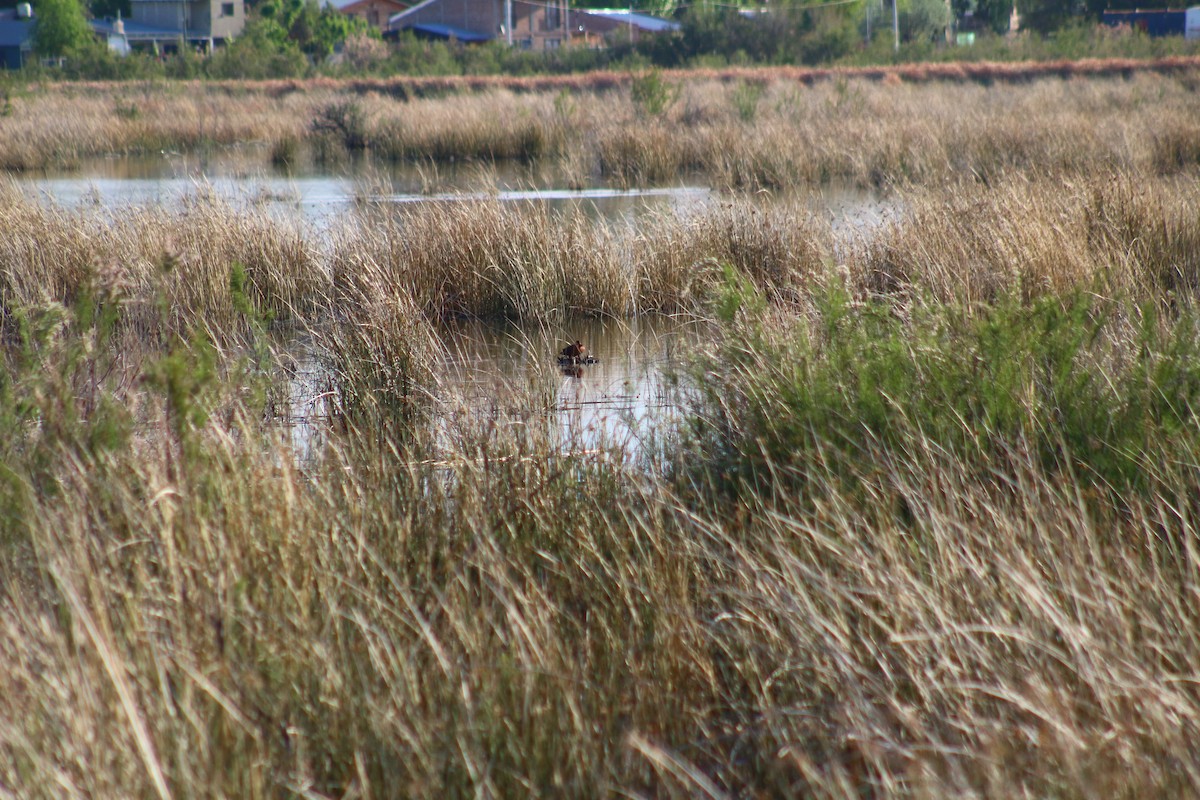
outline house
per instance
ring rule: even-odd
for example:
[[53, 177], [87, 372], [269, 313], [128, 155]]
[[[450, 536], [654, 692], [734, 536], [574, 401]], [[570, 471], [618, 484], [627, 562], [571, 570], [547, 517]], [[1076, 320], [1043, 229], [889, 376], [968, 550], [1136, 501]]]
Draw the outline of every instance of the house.
[[131, 16], [129, 20], [115, 19], [92, 20], [92, 26], [97, 35], [106, 38], [111, 48], [119, 51], [131, 47], [149, 47], [164, 51], [175, 50], [181, 41], [210, 51], [214, 46], [232, 40], [242, 32], [246, 23], [245, 0], [131, 0]]
[[390, 18], [389, 31], [410, 31], [422, 38], [454, 39], [469, 43], [483, 42], [498, 38], [526, 49], [542, 51], [559, 48], [569, 37], [565, 0], [551, 0], [545, 3], [526, 0], [426, 0]]
[[462, 42], [471, 43], [500, 39], [523, 49], [542, 52], [582, 41], [591, 46], [601, 46], [608, 37], [617, 36], [635, 38], [644, 33], [678, 29], [677, 23], [623, 10], [601, 11], [570, 9], [566, 0], [426, 0], [390, 18], [388, 32], [410, 31], [423, 38], [455, 39]]
[[643, 35], [653, 35], [680, 30], [680, 23], [625, 9], [581, 9], [571, 11], [573, 30], [582, 35], [596, 34], [606, 39], [616, 38], [636, 43]]
[[33, 21], [29, 3], [22, 3], [17, 8], [0, 11], [0, 68], [11, 69], [20, 69], [32, 56]]
[[1169, 9], [1121, 11], [1103, 11], [1102, 16], [1102, 24], [1112, 27], [1127, 27], [1153, 37], [1175, 35], [1180, 35], [1190, 39], [1200, 38], [1200, 6], [1184, 9]]
[[410, 3], [399, 0], [351, 0], [335, 6], [341, 13], [362, 19], [374, 28], [381, 31], [386, 28], [391, 17], [409, 8]]

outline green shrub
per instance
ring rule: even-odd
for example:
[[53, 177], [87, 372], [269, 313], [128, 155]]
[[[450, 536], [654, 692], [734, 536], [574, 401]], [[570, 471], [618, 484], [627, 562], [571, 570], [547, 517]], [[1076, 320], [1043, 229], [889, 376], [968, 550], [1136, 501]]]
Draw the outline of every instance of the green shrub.
[[1075, 475], [1082, 483], [1124, 490], [1141, 486], [1144, 466], [1171, 451], [1199, 447], [1194, 417], [1200, 404], [1200, 320], [1193, 312], [1163, 320], [1150, 308], [1114, 301], [1100, 302], [1081, 289], [1066, 297], [1045, 296], [1026, 304], [1013, 294], [985, 307], [945, 307], [931, 303], [906, 310], [893, 300], [856, 300], [838, 286], [827, 286], [814, 294], [815, 322], [782, 328], [761, 322], [763, 301], [747, 280], [728, 280], [718, 311], [728, 335], [720, 352], [702, 363], [691, 427], [706, 468], [724, 477], [730, 490], [769, 491], [781, 467], [798, 476], [829, 467], [841, 474], [862, 474], [881, 453], [909, 453], [932, 448], [950, 453], [983, 472], [1004, 462], [1011, 453], [1029, 454], [1047, 471]]
[[679, 86], [665, 80], [659, 70], [651, 70], [631, 78], [631, 99], [640, 114], [652, 117], [662, 117], [678, 99], [680, 92]]

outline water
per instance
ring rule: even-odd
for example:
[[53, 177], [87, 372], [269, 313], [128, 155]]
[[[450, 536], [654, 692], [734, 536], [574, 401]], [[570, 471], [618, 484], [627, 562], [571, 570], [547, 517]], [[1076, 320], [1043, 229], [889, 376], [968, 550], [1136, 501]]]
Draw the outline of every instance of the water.
[[[570, 318], [554, 324], [466, 321], [447, 324], [441, 331], [441, 356], [434, 367], [435, 379], [429, 398], [435, 409], [435, 437], [442, 452], [470, 452], [490, 434], [505, 434], [495, 428], [535, 425], [556, 451], [564, 453], [623, 452], [631, 460], [665, 444], [654, 437], [681, 411], [679, 382], [686, 370], [689, 353], [707, 337], [705, 323], [682, 317], [646, 315], [630, 319]], [[305, 338], [297, 337], [279, 343], [289, 368], [288, 397], [278, 397], [267, 413], [290, 432], [292, 446], [301, 462], [309, 460], [323, 443], [327, 431], [339, 413], [336, 393], [319, 355]], [[561, 365], [556, 356], [569, 341], [582, 340], [588, 348], [591, 364]]]
[[233, 202], [254, 202], [282, 214], [297, 215], [319, 228], [362, 203], [405, 204], [495, 199], [504, 202], [543, 202], [555, 206], [579, 206], [589, 217], [630, 220], [647, 211], [669, 208], [676, 210], [707, 201], [710, 193], [706, 187], [682, 185], [628, 190], [602, 185], [583, 188], [564, 188], [561, 175], [552, 170], [511, 165], [427, 165], [354, 159], [334, 171], [310, 166], [289, 169], [275, 168], [251, 152], [236, 149], [213, 155], [171, 153], [94, 159], [83, 162], [77, 170], [22, 174], [15, 179], [36, 193], [68, 207], [84, 204], [112, 207], [176, 204], [203, 189]]
[[[447, 355], [442, 366], [448, 396], [467, 399], [465, 406], [517, 424], [552, 411], [552, 435], [562, 451], [587, 451], [615, 446], [626, 453], [647, 452], [656, 429], [679, 410], [678, 376], [684, 371], [688, 354], [706, 335], [702, 324], [685, 318], [647, 315], [629, 319], [572, 318], [553, 325], [461, 323], [448, 328], [444, 335]], [[582, 340], [595, 363], [560, 365], [556, 358], [561, 349], [574, 340]], [[516, 398], [517, 407], [506, 406], [505, 398]]]
[[[445, 356], [440, 362], [433, 400], [440, 409], [438, 436], [448, 450], [462, 449], [481, 435], [479, 426], [543, 424], [559, 450], [575, 452], [618, 446], [626, 453], [642, 453], [663, 443], [653, 441], [656, 431], [680, 411], [674, 376], [681, 371], [689, 350], [706, 337], [703, 328], [688, 320], [643, 316], [632, 320], [573, 319], [550, 325], [455, 323], [443, 330]], [[282, 217], [300, 216], [320, 238], [330, 223], [366, 203], [379, 205], [458, 201], [488, 197], [503, 202], [534, 202], [562, 208], [576, 207], [593, 218], [636, 225], [641, 214], [665, 211], [683, 215], [713, 200], [707, 188], [683, 185], [628, 191], [602, 185], [564, 189], [564, 178], [550, 169], [515, 166], [379, 164], [366, 160], [347, 161], [334, 172], [313, 167], [285, 170], [270, 168], [260, 150], [241, 148], [214, 154], [163, 153], [153, 156], [99, 159], [83, 163], [76, 172], [23, 175], [17, 179], [37, 194], [63, 205], [92, 204], [118, 214], [124, 206], [174, 205], [204, 189], [236, 202], [260, 203]], [[292, 366], [289, 397], [280, 398], [277, 421], [289, 428], [297, 455], [303, 460], [318, 447], [335, 408], [329, 378], [308, 343], [296, 338], [284, 345]], [[880, 226], [892, 210], [857, 191], [825, 190], [808, 198], [813, 210], [828, 215], [833, 229], [851, 237]], [[598, 362], [562, 370], [555, 360], [560, 348], [581, 338]]]

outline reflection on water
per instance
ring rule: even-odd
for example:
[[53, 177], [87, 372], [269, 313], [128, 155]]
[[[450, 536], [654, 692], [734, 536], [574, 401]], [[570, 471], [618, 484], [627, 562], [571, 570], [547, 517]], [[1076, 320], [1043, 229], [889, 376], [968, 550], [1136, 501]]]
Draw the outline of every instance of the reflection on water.
[[[677, 382], [690, 350], [706, 336], [702, 323], [683, 318], [649, 315], [626, 319], [578, 318], [558, 324], [455, 322], [442, 331], [443, 348], [430, 398], [435, 407], [435, 438], [442, 453], [470, 453], [490, 437], [504, 439], [504, 428], [524, 428], [523, 436], [548, 441], [555, 450], [565, 453], [620, 450], [630, 460], [649, 453], [665, 443], [654, 439], [682, 411]], [[293, 339], [284, 345], [291, 378], [288, 395], [269, 411], [277, 423], [288, 426], [294, 452], [301, 462], [310, 460], [321, 447], [338, 414], [336, 394], [319, 356], [305, 339]], [[567, 341], [584, 340], [596, 362], [562, 366], [556, 356]]]
[[305, 220], [322, 224], [362, 203], [403, 204], [495, 198], [500, 201], [527, 201], [579, 206], [587, 215], [605, 219], [628, 219], [649, 209], [674, 208], [704, 201], [709, 194], [708, 188], [689, 186], [663, 186], [629, 190], [602, 185], [580, 188], [563, 188], [568, 182], [554, 167], [469, 162], [458, 165], [429, 165], [356, 158], [328, 167], [275, 168], [251, 147], [210, 154], [169, 153], [94, 159], [69, 172], [28, 173], [16, 179], [68, 208], [83, 203], [109, 206], [172, 205], [202, 189], [232, 201], [251, 201], [286, 214], [300, 214]]
[[[574, 319], [555, 325], [461, 323], [446, 331], [446, 362], [442, 365], [447, 397], [465, 398], [465, 407], [495, 413], [506, 398], [516, 398], [541, 408], [509, 409], [507, 416], [517, 419], [550, 412], [551, 434], [563, 449], [575, 450], [617, 445], [627, 454], [643, 451], [656, 428], [678, 410], [678, 394], [673, 385], [688, 352], [704, 333], [698, 323], [683, 319], [650, 315], [627, 319]], [[568, 342], [582, 339], [596, 363], [562, 366], [556, 356]]]

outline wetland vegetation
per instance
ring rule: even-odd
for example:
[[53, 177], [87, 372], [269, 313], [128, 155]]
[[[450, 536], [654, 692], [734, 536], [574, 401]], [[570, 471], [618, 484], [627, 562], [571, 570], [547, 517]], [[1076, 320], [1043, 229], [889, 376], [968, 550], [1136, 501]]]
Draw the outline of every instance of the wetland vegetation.
[[[180, 90], [121, 87], [89, 100], [62, 86], [19, 96], [0, 124], [0, 161], [27, 170], [92, 152], [257, 141], [266, 156], [294, 146], [317, 158], [346, 158], [345, 146], [306, 124], [321, 109], [354, 102], [368, 146], [399, 158], [545, 159], [585, 184], [604, 176], [633, 185], [700, 176], [720, 191], [705, 203], [625, 222], [484, 197], [401, 207], [365, 201], [319, 232], [297, 220], [199, 190], [178, 206], [55, 205], [10, 182], [0, 188], [0, 657], [0, 791], [18, 797], [435, 797], [456, 796], [835, 797], [1184, 796], [1200, 791], [1200, 623], [1196, 593], [1200, 483], [1200, 201], [1194, 72], [991, 83], [887, 80], [687, 80], [657, 112], [638, 105], [621, 85], [598, 91], [490, 89], [408, 100], [334, 84]], [[566, 330], [572, 314], [615, 317], [686, 314], [705, 329], [671, 382], [676, 413], [648, 423], [635, 454], [617, 437], [573, 448], [553, 418], [554, 349], [481, 407], [458, 397], [443, 373], [447, 323], [509, 318]], [[304, 335], [323, 361], [324, 436], [303, 459], [278, 419], [295, 366], [275, 341]], [[882, 188], [894, 213], [869, 227], [837, 226], [805, 201], [805, 191], [831, 180]], [[138, 103], [139, 116], [112, 114], [117, 101]]]
[[681, 72], [605, 73], [543, 78], [418, 78], [252, 82], [147, 82], [10, 86], [0, 125], [0, 168], [11, 172], [58, 168], [95, 156], [236, 147], [267, 155], [280, 166], [311, 158], [333, 167], [364, 149], [379, 158], [427, 164], [509, 161], [555, 166], [568, 186], [590, 186], [600, 179], [628, 186], [677, 182], [681, 175], [697, 176], [716, 189], [775, 190], [832, 182], [871, 186], [910, 182], [941, 184], [974, 177], [984, 180], [1010, 172], [1092, 174], [1118, 168], [1168, 174], [1193, 166], [1200, 148], [1194, 111], [1195, 58], [1148, 62], [1118, 61], [921, 65], [840, 70], [787, 68]]

